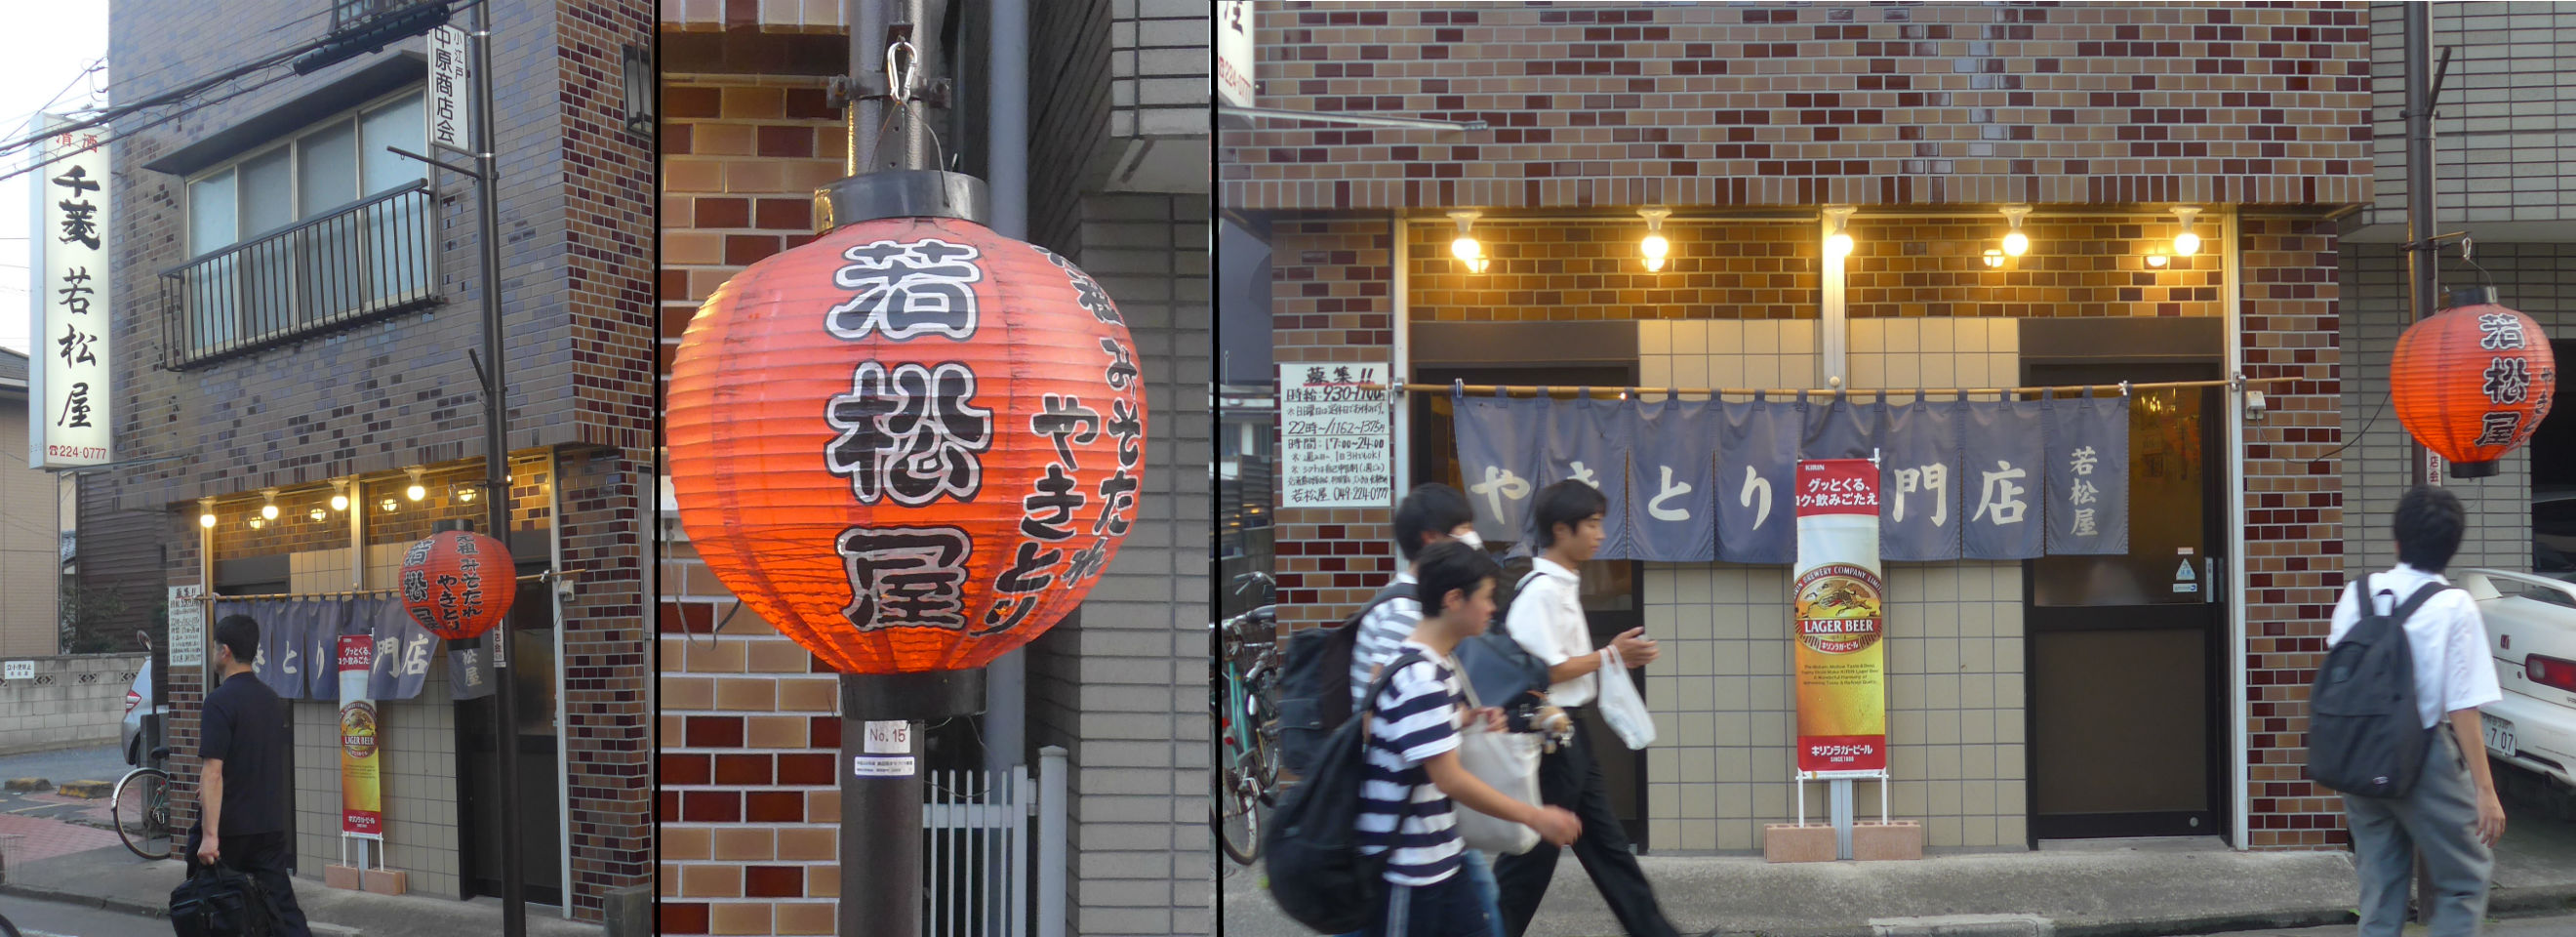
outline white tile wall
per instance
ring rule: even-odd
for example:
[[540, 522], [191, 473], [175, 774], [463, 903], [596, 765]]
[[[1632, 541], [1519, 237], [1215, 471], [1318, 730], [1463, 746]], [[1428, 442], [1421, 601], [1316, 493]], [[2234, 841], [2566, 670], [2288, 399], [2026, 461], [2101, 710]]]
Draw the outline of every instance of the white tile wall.
[[[2443, 46], [2458, 47], [2444, 78], [2434, 126], [2438, 210], [2446, 224], [2461, 221], [2556, 221], [2570, 217], [2576, 198], [2576, 153], [2567, 146], [2576, 127], [2576, 84], [2564, 76], [2576, 73], [2576, 5], [2539, 2], [2435, 4], [2431, 16], [2436, 60]], [[2364, 216], [2365, 223], [2403, 225], [2405, 211], [2403, 3], [2372, 3], [2368, 11], [2372, 48], [2375, 203]]]
[[[1664, 638], [1665, 660], [1647, 668], [1647, 701], [1656, 715], [1659, 740], [1648, 756], [1648, 835], [1657, 853], [1758, 852], [1764, 824], [1795, 820], [1794, 726], [1787, 619], [1789, 569], [1713, 564], [1646, 564], [1644, 579], [1646, 628]], [[1928, 846], [1944, 849], [2019, 849], [2026, 843], [2021, 564], [1963, 562], [1890, 565], [1888, 686], [1893, 784], [1887, 792], [1894, 817], [1925, 821]], [[1815, 321], [1642, 322], [1640, 332], [1641, 386], [1812, 387], [1820, 384]], [[2004, 319], [1866, 319], [1849, 322], [1848, 371], [1853, 389], [2007, 385], [2018, 383], [2017, 325]], [[1816, 783], [1807, 792], [1810, 821], [1825, 817], [1827, 787]], [[1878, 785], [1864, 783], [1855, 792], [1864, 814], [1877, 810]]]

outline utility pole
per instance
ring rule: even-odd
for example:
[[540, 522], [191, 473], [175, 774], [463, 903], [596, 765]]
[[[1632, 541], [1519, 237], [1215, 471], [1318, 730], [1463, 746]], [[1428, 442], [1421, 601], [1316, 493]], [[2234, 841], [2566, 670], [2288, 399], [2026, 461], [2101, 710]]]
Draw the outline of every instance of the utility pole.
[[[472, 114], [477, 175], [483, 340], [480, 359], [486, 414], [486, 469], [483, 495], [488, 511], [488, 535], [508, 545], [511, 498], [508, 483], [506, 376], [504, 361], [497, 185], [497, 149], [491, 57], [490, 0], [473, 5], [472, 23], [474, 104]], [[511, 616], [505, 612], [500, 624], [489, 633], [493, 671], [502, 850], [503, 937], [524, 937], [526, 930], [524, 857], [517, 732], [518, 713], [510, 645], [513, 631]], [[504, 575], [517, 575], [514, 567]]]
[[[2431, 67], [2431, 3], [2406, 3], [2403, 15], [2404, 110], [2407, 217], [2406, 255], [2409, 287], [2409, 323], [2420, 322], [2435, 312], [2437, 243], [2435, 239], [2434, 199], [2435, 179], [2432, 114], [2435, 90]], [[2408, 435], [2410, 485], [2440, 484], [2428, 449]]]

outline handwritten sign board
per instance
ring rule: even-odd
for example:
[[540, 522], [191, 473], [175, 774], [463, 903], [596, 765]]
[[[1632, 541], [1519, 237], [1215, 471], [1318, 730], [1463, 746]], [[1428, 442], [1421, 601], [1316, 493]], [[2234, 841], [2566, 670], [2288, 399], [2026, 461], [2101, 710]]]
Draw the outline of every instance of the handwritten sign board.
[[1394, 486], [1390, 369], [1385, 361], [1325, 364], [1279, 363], [1281, 434], [1281, 507], [1383, 507], [1392, 505]]
[[169, 586], [167, 654], [171, 668], [204, 666], [205, 644], [204, 608], [198, 597], [202, 594], [202, 586]]

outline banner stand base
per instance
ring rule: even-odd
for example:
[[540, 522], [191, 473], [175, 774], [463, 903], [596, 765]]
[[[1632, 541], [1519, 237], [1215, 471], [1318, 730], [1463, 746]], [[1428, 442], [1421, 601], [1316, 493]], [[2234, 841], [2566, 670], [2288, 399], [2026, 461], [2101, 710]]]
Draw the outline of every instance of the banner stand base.
[[[1764, 830], [1764, 855], [1768, 862], [1880, 861], [1922, 859], [1926, 832], [1919, 821], [1894, 821], [1889, 818], [1889, 774], [1880, 770], [1864, 771], [1797, 771], [1792, 779], [1797, 789], [1798, 821], [1793, 824], [1770, 824]], [[1877, 823], [1857, 821], [1854, 783], [1862, 779], [1880, 782], [1881, 815]], [[1811, 825], [1807, 821], [1806, 786], [1814, 780], [1829, 783], [1829, 822]]]

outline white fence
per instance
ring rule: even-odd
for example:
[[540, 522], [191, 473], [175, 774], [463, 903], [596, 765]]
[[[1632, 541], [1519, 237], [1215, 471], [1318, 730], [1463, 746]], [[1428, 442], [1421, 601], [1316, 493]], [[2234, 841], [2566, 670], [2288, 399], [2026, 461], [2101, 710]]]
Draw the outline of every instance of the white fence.
[[[1041, 765], [1034, 783], [1028, 767], [1017, 767], [1001, 779], [986, 771], [938, 771], [929, 773], [924, 818], [924, 937], [1064, 937], [1066, 750], [1050, 745], [1041, 751]], [[1037, 907], [1030, 906], [1033, 888]]]

